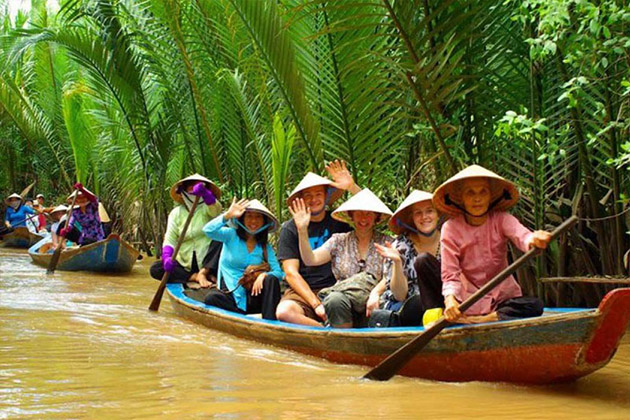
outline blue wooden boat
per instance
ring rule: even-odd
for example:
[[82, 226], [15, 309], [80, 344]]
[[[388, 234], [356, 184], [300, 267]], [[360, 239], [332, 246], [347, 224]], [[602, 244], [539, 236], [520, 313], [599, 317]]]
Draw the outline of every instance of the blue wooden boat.
[[45, 238], [45, 235], [32, 233], [25, 227], [18, 227], [3, 236], [0, 242], [0, 247], [21, 248], [28, 248]]
[[[407, 364], [399, 374], [442, 381], [481, 381], [541, 384], [573, 381], [605, 366], [613, 356], [630, 322], [630, 288], [614, 290], [607, 294], [597, 309], [546, 309], [542, 317], [471, 325], [457, 325], [446, 328]], [[241, 337], [315, 356], [337, 363], [375, 366], [387, 356], [423, 331], [423, 327], [409, 327], [378, 329], [337, 329], [304, 326], [246, 316], [209, 306], [187, 297], [181, 284], [168, 284], [167, 291], [176, 314], [208, 327]]]
[[[105, 240], [79, 247], [72, 247], [64, 249], [61, 253], [56, 269], [63, 271], [85, 271], [100, 272], [121, 273], [130, 272], [140, 253], [116, 234], [111, 234]], [[52, 257], [52, 252], [45, 252], [51, 242], [50, 237], [39, 242], [31, 247], [28, 252], [35, 264], [47, 268]]]

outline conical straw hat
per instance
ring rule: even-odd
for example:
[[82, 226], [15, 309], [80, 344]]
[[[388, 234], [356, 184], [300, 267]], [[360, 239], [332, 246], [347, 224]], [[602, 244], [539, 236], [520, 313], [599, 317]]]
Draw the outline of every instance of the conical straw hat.
[[[82, 192], [78, 190], [74, 190], [67, 198], [67, 202], [71, 202], [74, 197], [78, 192], [79, 196], [83, 195], [83, 193]], [[83, 189], [87, 191], [89, 193], [95, 195], [91, 191], [84, 187]]]
[[51, 215], [58, 212], [67, 212], [68, 208], [68, 207], [62, 204], [55, 207], [50, 213]]
[[181, 185], [189, 181], [194, 181], [203, 182], [207, 184], [217, 200], [220, 200], [221, 192], [218, 186], [217, 186], [211, 181], [207, 178], [197, 173], [192, 175], [180, 180], [173, 185], [170, 190], [170, 195], [173, 200], [181, 204], [184, 204], [184, 202], [180, 192], [178, 190]]
[[[506, 191], [507, 193], [504, 199], [498, 201], [492, 210], [504, 211], [509, 209], [515, 205], [519, 199], [519, 192], [515, 185], [497, 174], [478, 165], [471, 165], [458, 173], [439, 186], [434, 193], [433, 200], [434, 205], [439, 212], [452, 216], [456, 216], [464, 212], [455, 205], [463, 207], [463, 203], [461, 199], [461, 181], [466, 179], [477, 178], [486, 178], [490, 181], [491, 195], [491, 203], [497, 201]], [[447, 203], [447, 196], [451, 203]]]
[[389, 222], [389, 227], [391, 231], [397, 234], [402, 234], [407, 228], [398, 225], [398, 220], [408, 225], [413, 226], [413, 222], [411, 217], [411, 210], [413, 205], [424, 201], [431, 201], [434, 195], [425, 191], [413, 190], [401, 204], [394, 213]]
[[[268, 218], [272, 225], [268, 229], [269, 234], [274, 231], [278, 228], [279, 224], [277, 219], [269, 209], [265, 206], [258, 200], [254, 199], [249, 202], [246, 208], [246, 212], [249, 211], [256, 212], [262, 214]], [[230, 225], [236, 228], [236, 220], [230, 220]]]
[[332, 181], [326, 178], [316, 174], [312, 172], [308, 172], [305, 176], [290, 194], [287, 200], [287, 205], [291, 206], [293, 201], [298, 197], [301, 192], [309, 188], [317, 186], [323, 186], [327, 189], [332, 186]]
[[380, 216], [376, 223], [379, 224], [385, 221], [391, 217], [392, 213], [390, 209], [373, 193], [367, 188], [365, 188], [359, 192], [345, 202], [337, 209], [332, 213], [332, 217], [338, 220], [345, 222], [349, 224], [353, 223], [351, 218], [348, 212], [353, 211], [369, 211], [380, 214]]
[[103, 204], [99, 201], [98, 205], [98, 209], [99, 217], [102, 223], [108, 223], [112, 222]]
[[23, 197], [16, 193], [14, 193], [10, 195], [4, 200], [7, 205], [9, 204], [9, 200], [15, 198], [20, 199], [18, 200], [23, 201]]

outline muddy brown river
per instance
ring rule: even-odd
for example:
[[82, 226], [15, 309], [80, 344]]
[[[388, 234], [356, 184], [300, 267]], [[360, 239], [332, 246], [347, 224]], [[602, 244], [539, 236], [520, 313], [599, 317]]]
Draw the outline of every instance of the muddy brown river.
[[362, 418], [434, 418], [589, 419], [630, 419], [630, 333], [626, 336], [614, 359], [604, 368], [574, 383], [549, 386], [524, 386], [484, 383], [444, 383], [398, 377], [384, 383], [359, 380], [367, 368], [331, 364], [322, 360], [240, 339], [199, 326], [174, 315], [166, 295], [158, 314], [147, 310], [158, 283], [148, 277], [149, 260], [138, 264], [130, 275], [118, 276], [60, 272], [48, 277], [43, 269], [32, 265], [26, 251], [0, 249], [0, 419], [115, 418], [205, 418], [209, 417], [259, 419]]

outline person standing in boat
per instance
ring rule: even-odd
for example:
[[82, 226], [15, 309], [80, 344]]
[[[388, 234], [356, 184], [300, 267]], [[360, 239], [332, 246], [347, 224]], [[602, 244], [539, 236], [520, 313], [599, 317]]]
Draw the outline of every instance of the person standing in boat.
[[367, 325], [366, 304], [371, 291], [383, 277], [386, 259], [377, 252], [375, 244], [384, 245], [392, 239], [374, 230], [377, 225], [386, 221], [392, 214], [388, 207], [366, 187], [347, 201], [332, 213], [332, 218], [353, 225], [353, 231], [335, 234], [320, 247], [314, 250], [310, 243], [308, 234], [311, 212], [302, 199], [297, 199], [289, 210], [293, 216], [298, 233], [300, 254], [305, 264], [309, 266], [317, 266], [330, 262], [333, 273], [338, 282], [332, 286], [320, 290], [318, 296], [322, 301], [329, 324], [334, 328], [343, 328], [362, 327]]
[[[278, 257], [281, 262], [288, 286], [276, 311], [278, 320], [297, 324], [319, 326], [327, 319], [325, 309], [317, 295], [320, 290], [333, 285], [336, 281], [332, 271], [330, 262], [317, 266], [307, 266], [300, 256], [298, 233], [295, 223], [293, 218], [282, 225], [278, 244]], [[333, 234], [351, 231], [351, 227], [346, 223], [333, 219], [327, 207], [347, 191], [354, 195], [360, 190], [346, 166], [345, 162], [336, 160], [327, 165], [326, 170], [333, 181], [310, 172], [304, 177], [291, 193], [286, 203], [290, 208], [296, 199], [301, 198], [310, 210], [311, 216], [308, 231], [309, 243], [313, 249], [317, 249], [327, 241]]]
[[[214, 261], [218, 261], [218, 255], [221, 251], [221, 242], [211, 242], [204, 233], [202, 229], [208, 222], [221, 213], [222, 209], [220, 202], [221, 191], [214, 183], [198, 173], [177, 181], [170, 189], [170, 196], [177, 204], [170, 213], [168, 217], [167, 228], [163, 243], [161, 260], [156, 261], [150, 268], [150, 276], [157, 280], [161, 280], [165, 272], [170, 272], [168, 283], [197, 283], [199, 287], [206, 288], [213, 284], [207, 276], [216, 274], [216, 269], [210, 269]], [[201, 197], [176, 257], [173, 259], [173, 253], [194, 200], [195, 195]]]
[[27, 227], [27, 221], [29, 217], [34, 215], [38, 212], [32, 208], [25, 205], [24, 206], [23, 199], [19, 194], [13, 193], [4, 200], [7, 207], [5, 214], [5, 227], [10, 230], [20, 227]]
[[368, 300], [366, 314], [369, 318], [373, 311], [379, 308], [397, 313], [397, 323], [404, 326], [411, 325], [420, 325], [425, 311], [433, 308], [444, 307], [440, 266], [440, 232], [438, 228], [439, 216], [432, 202], [433, 194], [424, 191], [414, 190], [402, 203], [389, 221], [390, 230], [398, 235], [395, 241], [384, 245], [375, 245], [377, 250], [382, 256], [390, 261], [386, 275], [372, 291]]
[[516, 186], [493, 172], [477, 165], [473, 165], [461, 171], [441, 185], [434, 193], [434, 204], [438, 211], [453, 217], [443, 225], [441, 240], [443, 294], [445, 298], [444, 316], [449, 322], [476, 323], [540, 316], [543, 310], [543, 302], [535, 297], [523, 297], [520, 286], [511, 275], [463, 314], [458, 308], [461, 303], [508, 266], [507, 253], [508, 241], [524, 252], [533, 247], [545, 249], [551, 237], [550, 233], [545, 231], [532, 232], [526, 228], [512, 215], [506, 212], [518, 202], [519, 196]]
[[81, 246], [100, 241], [104, 239], [104, 234], [98, 213], [98, 198], [80, 183], [76, 183], [74, 186], [75, 191], [66, 199], [71, 203], [76, 194], [75, 208], [71, 212], [70, 220], [60, 232], [59, 234]]
[[[277, 229], [278, 222], [275, 216], [258, 200], [249, 201], [245, 199], [237, 201], [235, 197], [228, 211], [209, 222], [202, 230], [210, 238], [223, 243], [217, 278], [217, 288], [211, 289], [204, 301], [208, 305], [243, 314], [261, 313], [263, 319], [276, 320], [276, 308], [280, 299], [280, 284], [283, 274], [272, 246], [268, 242], [268, 235]], [[269, 264], [269, 271], [259, 272], [249, 292], [239, 281], [249, 267], [265, 263]]]

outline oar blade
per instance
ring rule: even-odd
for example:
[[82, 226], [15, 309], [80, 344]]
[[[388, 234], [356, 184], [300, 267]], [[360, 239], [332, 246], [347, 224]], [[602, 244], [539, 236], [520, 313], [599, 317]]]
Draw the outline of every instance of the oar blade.
[[151, 311], [158, 311], [160, 306], [167, 283], [168, 282], [169, 272], [165, 272], [156, 292], [152, 300], [148, 309]]
[[421, 334], [406, 344], [390, 355], [362, 377], [365, 379], [381, 381], [386, 381], [390, 379], [403, 367], [404, 367], [413, 356], [420, 351], [437, 335], [449, 324], [444, 318], [440, 318], [436, 323]]
[[61, 252], [61, 245], [59, 245], [55, 250], [52, 257], [47, 270], [47, 274], [53, 274], [55, 270], [59, 260]]

